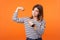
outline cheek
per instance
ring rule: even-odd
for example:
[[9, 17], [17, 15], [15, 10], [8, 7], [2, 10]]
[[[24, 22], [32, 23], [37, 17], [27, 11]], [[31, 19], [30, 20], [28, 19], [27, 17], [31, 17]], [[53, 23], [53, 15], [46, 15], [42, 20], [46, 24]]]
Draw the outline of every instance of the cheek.
[[38, 12], [36, 12], [32, 11], [32, 14], [34, 14], [38, 15]]
[[32, 11], [32, 15], [34, 15], [34, 11]]
[[35, 12], [36, 15], [38, 15], [38, 12]]
[[32, 14], [33, 16], [37, 16], [39, 12], [33, 11], [32, 10]]

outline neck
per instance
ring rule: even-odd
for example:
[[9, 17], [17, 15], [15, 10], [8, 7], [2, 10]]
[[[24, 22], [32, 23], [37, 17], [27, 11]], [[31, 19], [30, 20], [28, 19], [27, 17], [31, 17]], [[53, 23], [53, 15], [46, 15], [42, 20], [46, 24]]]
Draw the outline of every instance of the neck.
[[36, 17], [33, 17], [34, 20], [38, 21], [42, 21], [37, 19], [39, 18]]
[[33, 17], [34, 20], [38, 20], [37, 17]]

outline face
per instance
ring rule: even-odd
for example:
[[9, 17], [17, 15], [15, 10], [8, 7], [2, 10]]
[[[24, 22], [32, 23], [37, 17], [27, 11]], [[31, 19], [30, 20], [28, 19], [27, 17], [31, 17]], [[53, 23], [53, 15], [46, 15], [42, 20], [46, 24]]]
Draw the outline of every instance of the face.
[[32, 15], [35, 17], [37, 17], [39, 13], [39, 9], [38, 8], [34, 8], [34, 10], [32, 10]]

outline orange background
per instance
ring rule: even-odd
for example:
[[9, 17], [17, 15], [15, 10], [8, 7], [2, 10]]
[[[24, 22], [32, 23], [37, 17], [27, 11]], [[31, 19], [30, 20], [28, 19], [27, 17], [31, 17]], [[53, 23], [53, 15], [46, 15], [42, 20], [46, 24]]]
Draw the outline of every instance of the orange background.
[[25, 11], [21, 12], [20, 11], [18, 16], [20, 17], [31, 16], [32, 11], [31, 13], [32, 10], [32, 7], [36, 4], [38, 3], [39, 4], [43, 5], [44, 11], [44, 18], [46, 21], [46, 27], [45, 31], [43, 35], [43, 40], [60, 40], [60, 13], [59, 8], [60, 10], [60, 6], [59, 3], [60, 5], [60, 0], [0, 0], [0, 40], [25, 40], [26, 38], [25, 33], [24, 24], [14, 22], [12, 19], [13, 14], [15, 10], [18, 6], [23, 6], [25, 9]]

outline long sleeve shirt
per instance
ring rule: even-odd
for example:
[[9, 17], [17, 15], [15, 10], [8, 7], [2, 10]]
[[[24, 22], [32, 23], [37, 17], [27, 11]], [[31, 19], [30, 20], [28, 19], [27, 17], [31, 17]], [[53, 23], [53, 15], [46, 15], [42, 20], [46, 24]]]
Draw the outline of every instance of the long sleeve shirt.
[[[18, 12], [14, 12], [12, 19], [14, 21], [18, 23], [24, 23], [25, 27], [26, 37], [34, 39], [36, 39], [40, 37], [41, 37], [41, 36], [44, 32], [46, 22], [45, 24], [45, 20], [39, 21], [39, 22], [33, 19], [31, 19], [28, 17], [26, 17], [18, 18]], [[34, 21], [33, 22], [36, 26], [36, 30], [34, 30], [34, 28], [29, 25], [28, 20]]]

